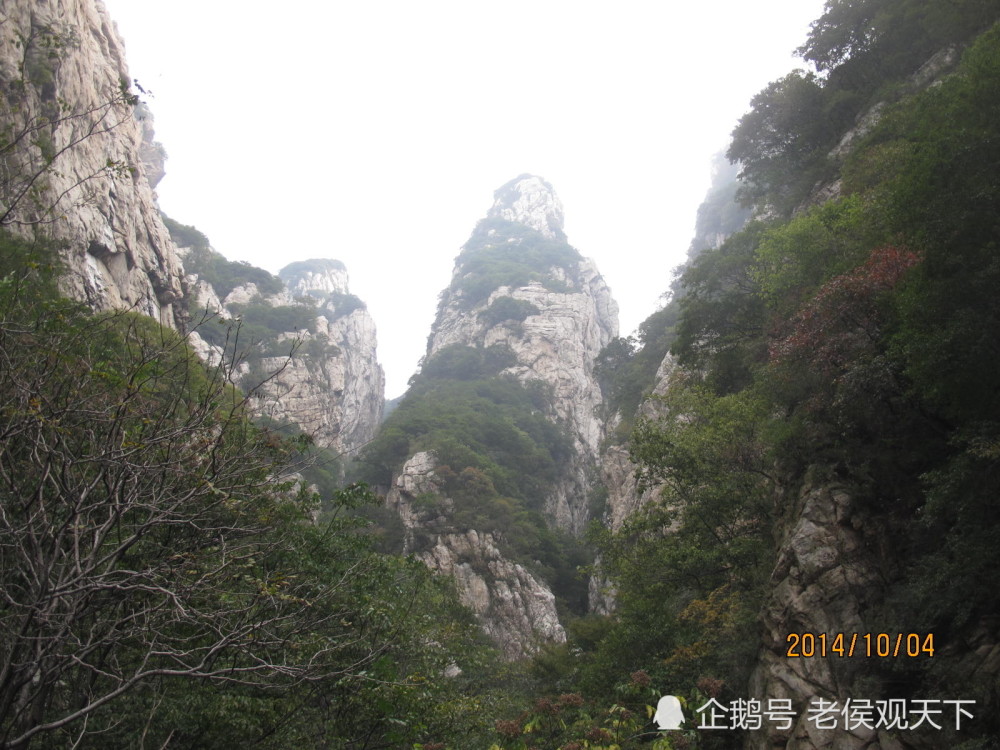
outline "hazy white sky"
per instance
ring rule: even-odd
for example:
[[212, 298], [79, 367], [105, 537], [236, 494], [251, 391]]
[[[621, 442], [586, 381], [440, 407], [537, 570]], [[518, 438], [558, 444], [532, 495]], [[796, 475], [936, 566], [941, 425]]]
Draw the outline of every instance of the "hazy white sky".
[[380, 359], [387, 372], [387, 397], [400, 395], [424, 350], [439, 292], [449, 283], [454, 258], [501, 184], [526, 171], [550, 181], [565, 206], [568, 239], [583, 255], [594, 258], [620, 305], [623, 336], [655, 310], [690, 242], [697, 208], [708, 185], [711, 156], [726, 147], [729, 134], [757, 90], [798, 65], [792, 54], [822, 10], [824, 0], [615, 0], [356, 0], [286, 0], [282, 3], [253, 0], [104, 0], [125, 41], [132, 74], [151, 93], [158, 137], [171, 157], [158, 191], [164, 212], [205, 232], [219, 252], [275, 272], [293, 260], [331, 256], [347, 263], [352, 291], [366, 301], [378, 327]]

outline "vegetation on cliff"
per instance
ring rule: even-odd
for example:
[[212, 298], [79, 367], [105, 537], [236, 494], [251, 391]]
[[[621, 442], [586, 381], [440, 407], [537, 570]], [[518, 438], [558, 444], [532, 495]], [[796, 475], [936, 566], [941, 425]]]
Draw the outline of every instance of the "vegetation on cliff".
[[[127, 747], [141, 742], [182, 747], [351, 745], [360, 741], [398, 746], [477, 724], [462, 696], [479, 660], [490, 658], [447, 586], [419, 564], [375, 552], [357, 509], [374, 498], [360, 485], [316, 496], [294, 480], [304, 448], [250, 422], [247, 397], [229, 385], [235, 362], [204, 366], [180, 335], [132, 312], [96, 314], [57, 295], [55, 254], [43, 245], [0, 234], [0, 401], [4, 416], [0, 447], [0, 528], [2, 612], [0, 618], [0, 743], [5, 747]], [[458, 663], [469, 672], [452, 680], [429, 679]]]
[[572, 285], [572, 276], [583, 257], [564, 240], [550, 239], [537, 230], [522, 224], [498, 218], [490, 218], [480, 221], [459, 257], [457, 271], [448, 291], [460, 295], [461, 304], [467, 310], [481, 303], [496, 289], [502, 286], [517, 287], [538, 281], [551, 291], [566, 291]]
[[[998, 734], [996, 675], [980, 669], [967, 644], [993, 643], [1000, 599], [988, 584], [1000, 573], [995, 473], [1000, 420], [995, 383], [1000, 316], [997, 301], [1000, 136], [995, 91], [1000, 83], [1000, 27], [989, 28], [961, 53], [961, 62], [922, 91], [909, 76], [942, 46], [964, 43], [1000, 15], [996, 3], [971, 3], [962, 12], [916, 1], [873, 3], [831, 2], [803, 49], [820, 74], [796, 73], [764, 89], [736, 130], [730, 155], [743, 163], [744, 196], [772, 212], [689, 262], [660, 328], [681, 368], [652, 421], [640, 419], [630, 437], [630, 453], [663, 495], [615, 533], [602, 532], [596, 537], [618, 596], [618, 611], [601, 639], [565, 667], [559, 687], [574, 685], [613, 701], [606, 675], [642, 669], [659, 685], [691, 685], [724, 701], [747, 696], [758, 649], [758, 616], [770, 589], [776, 542], [789, 529], [797, 490], [821, 480], [850, 487], [857, 521], [883, 550], [863, 621], [872, 632], [929, 632], [950, 651], [908, 660], [876, 659], [845, 679], [857, 695], [913, 699], [960, 695], [977, 701], [976, 723], [923, 738], [933, 744], [984, 748]], [[604, 355], [609, 387], [623, 405], [635, 404], [641, 351], [622, 344]], [[837, 160], [827, 156], [860, 112], [879, 101], [887, 101], [877, 121]], [[839, 180], [839, 195], [817, 206], [802, 203], [820, 187]], [[719, 743], [737, 748], [744, 740], [735, 732]]]
[[[375, 485], [386, 486], [408, 458], [420, 451], [432, 451], [439, 465], [435, 471], [447, 496], [456, 504], [448, 519], [448, 530], [494, 532], [514, 559], [541, 574], [555, 589], [563, 604], [580, 614], [586, 607], [586, 584], [577, 574], [577, 566], [590, 562], [575, 539], [550, 527], [543, 517], [543, 503], [572, 447], [566, 433], [545, 415], [551, 410], [551, 389], [541, 382], [522, 383], [500, 371], [514, 363], [514, 354], [504, 345], [480, 348], [452, 344], [426, 360], [403, 399], [384, 423], [375, 440], [365, 449], [358, 468], [360, 477]], [[427, 543], [443, 528], [428, 530]]]

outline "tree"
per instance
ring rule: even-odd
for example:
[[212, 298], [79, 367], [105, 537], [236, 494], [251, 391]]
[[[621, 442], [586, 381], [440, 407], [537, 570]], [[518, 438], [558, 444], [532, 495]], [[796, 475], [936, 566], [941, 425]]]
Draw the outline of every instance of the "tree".
[[[0, 661], [0, 747], [23, 748], [45, 736], [47, 744], [77, 743], [94, 731], [109, 731], [122, 721], [111, 709], [147, 686], [185, 679], [250, 688], [336, 681], [359, 676], [389, 648], [402, 625], [379, 606], [358, 607], [364, 591], [375, 597], [369, 573], [378, 562], [346, 517], [320, 528], [313, 524], [318, 499], [294, 485], [293, 447], [248, 420], [248, 398], [230, 386], [237, 361], [207, 369], [179, 334], [128, 311], [93, 316], [79, 305], [53, 296], [55, 270], [34, 245], [3, 235], [0, 274]], [[364, 489], [339, 493], [334, 506], [348, 509], [371, 497]], [[396, 591], [393, 607], [406, 601], [406, 591]]]
[[705, 371], [709, 382], [720, 392], [730, 392], [738, 390], [750, 382], [753, 366], [765, 359], [764, 334], [767, 322], [767, 311], [754, 270], [755, 253], [769, 225], [756, 221], [726, 240], [720, 247], [702, 252], [686, 269], [680, 280], [682, 295], [679, 301], [680, 315], [671, 349], [682, 364]]
[[737, 195], [747, 206], [762, 202], [781, 213], [788, 213], [802, 201], [813, 187], [826, 173], [828, 165], [825, 156], [840, 135], [842, 123], [830, 117], [828, 98], [821, 81], [813, 74], [797, 70], [770, 84], [752, 99], [750, 112], [744, 115], [733, 132], [726, 158], [742, 167], [738, 177], [743, 183]]

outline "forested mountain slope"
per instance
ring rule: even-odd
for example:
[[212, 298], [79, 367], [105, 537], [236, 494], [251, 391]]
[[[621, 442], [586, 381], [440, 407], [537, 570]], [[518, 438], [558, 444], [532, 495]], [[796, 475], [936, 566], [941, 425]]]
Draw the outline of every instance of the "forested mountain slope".
[[[505, 185], [457, 258], [419, 369], [406, 395], [372, 439], [382, 404], [372, 322], [337, 260], [303, 261], [274, 275], [220, 257], [197, 230], [160, 217], [151, 185], [160, 171], [148, 121], [129, 85], [121, 43], [99, 0], [8, 0], [0, 19], [0, 747], [550, 748], [824, 748], [900, 750], [996, 748], [1000, 730], [1000, 517], [1000, 346], [1000, 2], [993, 0], [830, 0], [800, 51], [808, 66], [766, 86], [735, 128], [728, 152], [740, 179], [720, 170], [670, 300], [630, 338], [618, 338], [616, 305], [597, 269], [566, 242], [560, 203], [545, 180], [525, 174]], [[363, 486], [342, 487], [330, 456], [369, 443], [350, 471], [386, 492], [382, 504]], [[666, 693], [679, 697], [689, 722], [667, 733], [653, 723], [654, 705]], [[703, 729], [707, 702], [723, 728]]]
[[[630, 457], [663, 493], [602, 540], [602, 560], [616, 588], [618, 607], [611, 632], [590, 658], [591, 679], [614, 663], [645, 670], [664, 691], [690, 686], [692, 701], [790, 700], [795, 720], [711, 735], [719, 747], [992, 747], [998, 732], [998, 598], [992, 582], [1000, 571], [996, 506], [997, 380], [997, 217], [1000, 206], [997, 89], [1000, 78], [1000, 7], [995, 3], [831, 2], [801, 51], [818, 72], [795, 72], [763, 89], [737, 127], [728, 155], [741, 165], [741, 198], [756, 207], [756, 219], [717, 247], [700, 249], [682, 272], [671, 303], [642, 327], [645, 341], [667, 341], [676, 363], [653, 418], [639, 416], [627, 444]], [[912, 711], [926, 701], [943, 710], [940, 730], [911, 714], [904, 726], [854, 719], [816, 723], [807, 708], [819, 699], [838, 704], [897, 699]], [[611, 387], [634, 398], [644, 348], [605, 353]], [[956, 731], [954, 699], [975, 701], [974, 715]], [[853, 636], [872, 647], [848, 656]], [[891, 640], [888, 652], [875, 644], [880, 633]]]
[[586, 584], [576, 569], [588, 560], [579, 537], [590, 516], [589, 500], [597, 478], [594, 469], [603, 434], [600, 389], [593, 373], [595, 358], [617, 332], [617, 307], [596, 268], [567, 243], [562, 226], [562, 207], [550, 186], [538, 177], [522, 175], [496, 191], [494, 204], [457, 257], [451, 284], [443, 292], [424, 360], [407, 393], [364, 454], [364, 478], [390, 487], [389, 504], [397, 509], [405, 527], [404, 550], [456, 579], [461, 597], [509, 656], [522, 657], [535, 651], [541, 642], [565, 640], [558, 607], [579, 614], [586, 610]]

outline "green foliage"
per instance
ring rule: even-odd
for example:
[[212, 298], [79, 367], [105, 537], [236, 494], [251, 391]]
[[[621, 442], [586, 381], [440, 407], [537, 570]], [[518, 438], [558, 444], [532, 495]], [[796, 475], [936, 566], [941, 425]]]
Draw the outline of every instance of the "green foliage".
[[433, 450], [441, 463], [458, 472], [468, 467], [483, 471], [499, 494], [520, 499], [537, 509], [556, 475], [557, 466], [569, 455], [568, 437], [541, 412], [547, 408], [548, 395], [543, 388], [528, 388], [512, 378], [493, 377], [488, 379], [446, 380], [425, 379], [415, 384], [385, 423], [378, 436], [366, 449], [362, 459], [363, 475], [370, 481], [384, 485], [408, 457], [421, 450]]
[[166, 215], [161, 213], [161, 218], [175, 244], [181, 248], [190, 248], [207, 253], [211, 249], [210, 242], [206, 235], [193, 226], [182, 224]]
[[526, 300], [516, 299], [512, 297], [505, 296], [495, 299], [486, 309], [479, 313], [479, 317], [487, 327], [492, 327], [509, 321], [520, 322], [532, 315], [538, 315], [539, 308]]
[[717, 249], [704, 251], [686, 269], [681, 278], [680, 318], [676, 327], [676, 339], [671, 348], [683, 365], [705, 371], [709, 382], [720, 392], [732, 392], [744, 387], [751, 381], [753, 369], [766, 358], [766, 345], [763, 338], [768, 318], [766, 306], [759, 287], [759, 279], [754, 272], [757, 248], [768, 227], [766, 223], [756, 221], [728, 239]]
[[[930, 632], [953, 643], [973, 641], [1000, 613], [997, 596], [980, 582], [1000, 575], [994, 475], [1000, 451], [1000, 402], [995, 386], [1000, 332], [997, 185], [1000, 110], [992, 93], [1000, 87], [1000, 29], [993, 28], [971, 45], [953, 74], [922, 93], [904, 99], [905, 86], [868, 136], [854, 144], [843, 165], [843, 198], [786, 218], [751, 224], [720, 247], [697, 256], [682, 276], [675, 353], [689, 369], [688, 384], [670, 393], [662, 421], [636, 425], [631, 450], [649, 479], [666, 484], [665, 499], [602, 540], [602, 557], [619, 596], [619, 619], [587, 657], [576, 680], [594, 690], [603, 669], [647, 666], [654, 679], [721, 680], [725, 689], [741, 690], [755, 641], [753, 623], [773, 551], [765, 531], [772, 523], [768, 497], [787, 497], [767, 475], [775, 473], [792, 493], [820, 482], [847, 482], [855, 525], [863, 524], [885, 550], [869, 562], [886, 583], [869, 597], [880, 603], [862, 613], [869, 630]], [[822, 93], [801, 124], [779, 104], [804, 82], [787, 79], [755, 103], [755, 120], [740, 148], [760, 147], [749, 167], [768, 186], [757, 195], [776, 204], [789, 195], [781, 182], [806, 188], [825, 146], [800, 161], [795, 138], [808, 136], [817, 113], [840, 105], [856, 110], [871, 95], [884, 94], [892, 76], [907, 75], [945, 41], [959, 41], [999, 11], [990, 3], [936, 4], [914, 2], [830, 2], [809, 49], [827, 76], [811, 80]], [[976, 657], [971, 653], [918, 662], [873, 665], [863, 684], [874, 692], [904, 689], [909, 696], [967, 692], [988, 707], [998, 705], [993, 678], [969, 680]], [[972, 746], [997, 734], [992, 715], [963, 738]], [[634, 652], [653, 654], [660, 661], [630, 657]]]
[[769, 206], [786, 216], [806, 199], [819, 181], [829, 181], [836, 171], [826, 157], [842, 135], [855, 124], [857, 117], [879, 100], [894, 101], [907, 92], [907, 79], [944, 46], [964, 43], [985, 30], [1000, 16], [1000, 3], [996, 0], [966, 0], [945, 3], [934, 0], [829, 0], [823, 16], [813, 26], [808, 42], [798, 50], [822, 75], [797, 71], [771, 84], [753, 99], [751, 112], [743, 117], [734, 132], [728, 158], [741, 163], [742, 197], [746, 202]]
[[552, 272], [554, 268], [569, 277], [571, 284], [581, 258], [578, 252], [564, 241], [549, 239], [536, 230], [520, 224], [500, 219], [481, 220], [458, 258], [459, 269], [450, 287], [451, 292], [460, 294], [463, 306], [468, 309], [485, 300], [491, 292], [502, 286], [519, 287], [536, 280], [552, 291], [567, 291], [569, 286]]
[[[245, 400], [227, 382], [225, 366], [207, 369], [178, 334], [134, 313], [91, 314], [80, 305], [56, 297], [51, 248], [0, 234], [0, 411], [0, 547], [5, 551], [0, 583], [6, 601], [0, 617], [0, 745], [97, 748], [148, 745], [205, 748], [256, 745], [270, 747], [346, 747], [368, 742], [395, 747], [486, 731], [477, 704], [466, 697], [494, 658], [450, 588], [422, 565], [377, 553], [359, 510], [375, 499], [365, 487], [325, 488], [321, 499], [283, 479], [310, 457], [307, 439], [284, 440], [275, 429], [251, 425]], [[464, 670], [459, 678], [440, 679], [455, 664]]]
[[831, 173], [825, 158], [848, 122], [845, 118], [832, 116], [825, 91], [820, 80], [813, 74], [796, 71], [764, 88], [751, 102], [752, 110], [742, 117], [734, 132], [727, 156], [730, 160], [741, 164], [740, 178], [743, 183], [739, 197], [748, 204], [764, 202], [782, 212], [788, 212], [805, 198], [816, 182]]
[[516, 364], [516, 356], [507, 344], [496, 344], [486, 348], [470, 347], [459, 344], [454, 344], [443, 348], [432, 357], [422, 363], [420, 374], [414, 378], [415, 383], [424, 382], [437, 379], [460, 380], [480, 380], [496, 376], [503, 370]]
[[616, 591], [617, 611], [614, 619], [602, 625], [591, 639], [574, 634], [584, 652], [574, 682], [599, 700], [619, 700], [608, 684], [643, 668], [659, 686], [725, 684], [738, 695], [745, 691], [756, 648], [756, 618], [773, 560], [771, 426], [766, 399], [748, 392], [721, 397], [692, 382], [676, 381], [661, 402], [661, 421], [639, 420], [633, 433], [630, 454], [641, 466], [643, 481], [659, 488], [659, 499], [632, 515], [618, 531], [595, 528], [591, 534], [599, 547], [604, 575], [609, 575]]
[[691, 750], [717, 748], [721, 745], [710, 734], [696, 730], [695, 710], [707, 702], [707, 698], [698, 688], [677, 696], [687, 716], [685, 725], [676, 731], [660, 732], [653, 720], [658, 699], [665, 691], [656, 687], [650, 674], [637, 669], [609, 687], [610, 696], [603, 700], [590, 700], [576, 691], [538, 698], [516, 718], [496, 721], [493, 750], [527, 750], [534, 747], [559, 748], [563, 750], [637, 750], [642, 747], [651, 750]]
[[[1000, 398], [992, 384], [1000, 359], [995, 344], [1000, 331], [1000, 308], [995, 291], [1000, 280], [1000, 234], [995, 215], [1000, 196], [995, 174], [1000, 161], [997, 101], [986, 93], [1000, 84], [1000, 28], [994, 26], [967, 51], [957, 72], [945, 82], [891, 113], [873, 134], [870, 148], [883, 152], [892, 145], [893, 169], [886, 179], [867, 188], [892, 223], [924, 257], [896, 295], [898, 318], [887, 334], [889, 354], [904, 373], [907, 398], [925, 426], [925, 444], [904, 443], [920, 460], [924, 483], [913, 502], [919, 518], [900, 542], [910, 572], [893, 583], [891, 600], [881, 616], [888, 620], [911, 620], [952, 640], [967, 638], [1000, 610], [998, 599], [978, 582], [1000, 575], [1000, 557], [996, 543], [1000, 521], [995, 514], [997, 446], [1000, 442]], [[972, 690], [986, 705], [996, 705], [995, 686], [968, 683], [968, 665], [956, 662], [927, 665], [911, 678], [913, 682]], [[978, 730], [993, 737], [1000, 728], [992, 717]]]
[[672, 301], [651, 315], [639, 326], [638, 337], [620, 337], [613, 340], [600, 352], [595, 362], [595, 374], [601, 387], [608, 415], [618, 413], [622, 420], [619, 427], [619, 435], [625, 437], [631, 430], [635, 414], [641, 402], [652, 390], [656, 383], [656, 375], [675, 338], [675, 327], [680, 311], [679, 303]]
[[827, 202], [765, 232], [755, 250], [754, 276], [759, 285], [759, 291], [771, 309], [783, 314], [795, 309], [821, 284], [836, 274], [844, 272], [858, 265], [877, 241], [877, 228], [866, 214], [866, 206], [860, 196], [852, 195], [839, 200]]
[[991, 293], [1000, 272], [997, 249], [1000, 238], [993, 216], [1000, 194], [992, 169], [1000, 160], [996, 134], [1000, 106], [987, 93], [1000, 83], [1000, 67], [997, 63], [1000, 33], [995, 26], [966, 54], [958, 71], [947, 81], [891, 115], [873, 135], [874, 148], [896, 143], [892, 178], [873, 191], [896, 231], [905, 232], [913, 248], [923, 253], [925, 262], [903, 300], [905, 332], [898, 339], [907, 352], [908, 373], [949, 420], [963, 420], [999, 408], [997, 396], [979, 375], [998, 362], [992, 344], [1000, 317], [995, 294]]
[[924, 0], [829, 0], [822, 17], [814, 22], [808, 40], [797, 52], [821, 71], [829, 72], [838, 84], [873, 87], [911, 72], [944, 46], [969, 39], [989, 27], [1000, 15], [1000, 4], [993, 0], [963, 0], [951, 3], [937, 3]]
[[245, 304], [235, 304], [230, 306], [232, 310], [242, 321], [244, 325], [255, 330], [261, 330], [273, 334], [297, 331], [309, 331], [315, 328], [317, 313], [314, 307], [303, 305], [272, 305], [262, 302], [251, 301]]

